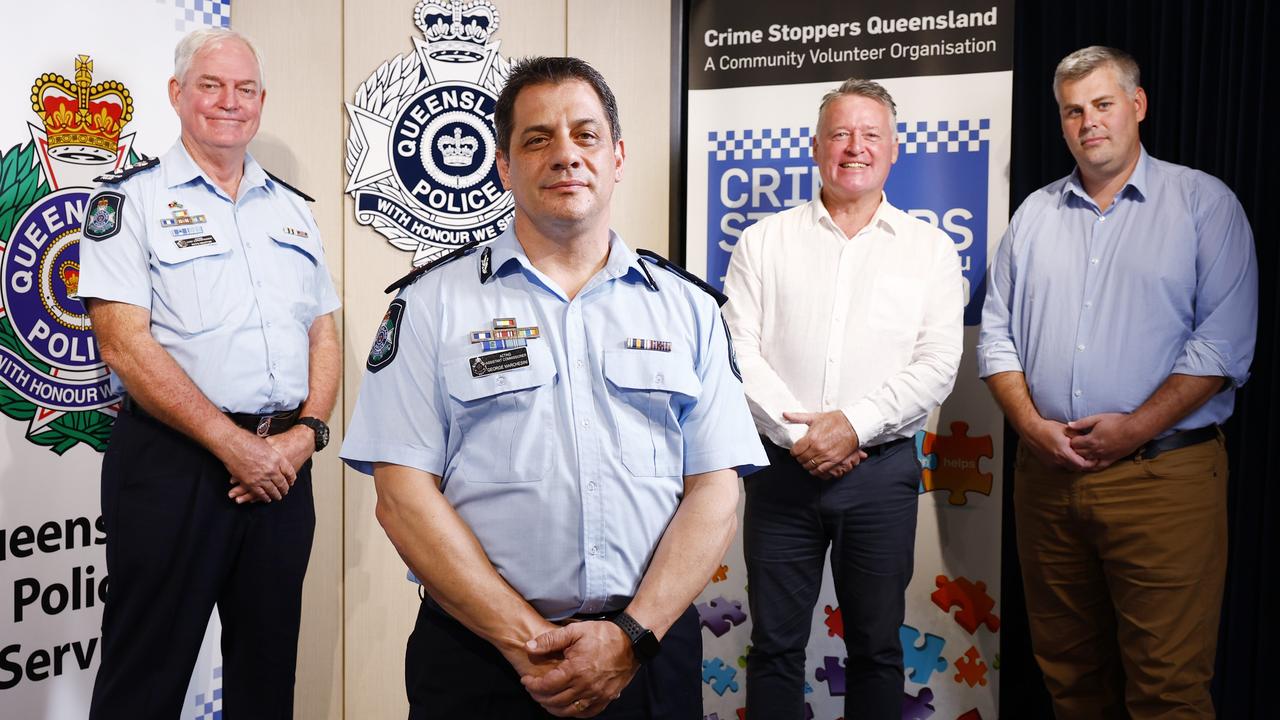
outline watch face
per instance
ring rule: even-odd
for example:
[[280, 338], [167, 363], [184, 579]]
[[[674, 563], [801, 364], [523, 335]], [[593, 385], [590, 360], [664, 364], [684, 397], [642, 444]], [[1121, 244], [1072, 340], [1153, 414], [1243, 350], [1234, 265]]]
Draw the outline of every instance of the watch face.
[[646, 630], [633, 644], [637, 656], [644, 660], [649, 660], [656, 656], [660, 648], [660, 644], [655, 635], [650, 631]]

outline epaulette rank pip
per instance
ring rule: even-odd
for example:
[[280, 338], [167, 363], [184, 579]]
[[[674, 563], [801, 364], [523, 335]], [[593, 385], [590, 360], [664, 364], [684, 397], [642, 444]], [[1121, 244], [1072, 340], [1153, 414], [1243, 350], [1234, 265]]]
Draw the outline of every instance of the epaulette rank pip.
[[384, 292], [389, 293], [395, 292], [410, 285], [423, 275], [432, 270], [460, 258], [470, 254], [480, 245], [479, 241], [473, 240], [452, 251], [425, 264], [414, 269], [398, 280], [387, 287]]
[[106, 184], [116, 184], [121, 182], [131, 176], [140, 172], [156, 167], [161, 163], [159, 157], [148, 158], [142, 155], [140, 161], [136, 164], [107, 173], [94, 178], [94, 182]]
[[[714, 298], [719, 306], [723, 306], [728, 300], [727, 296], [704, 281], [673, 262], [658, 254], [646, 249], [640, 249], [636, 251], [638, 256], [664, 268], [694, 285]], [[656, 283], [654, 283], [652, 277], [646, 272], [651, 289], [657, 290]]]

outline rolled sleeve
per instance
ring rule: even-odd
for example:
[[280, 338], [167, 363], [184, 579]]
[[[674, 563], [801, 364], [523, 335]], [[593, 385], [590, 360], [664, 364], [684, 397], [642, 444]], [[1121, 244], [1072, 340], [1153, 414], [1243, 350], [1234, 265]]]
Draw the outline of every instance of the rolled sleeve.
[[1197, 282], [1195, 304], [1195, 326], [1173, 366], [1172, 373], [1202, 376], [1221, 376], [1228, 379], [1232, 387], [1241, 387], [1248, 378], [1256, 341], [1258, 285], [1257, 266], [1252, 233], [1246, 216], [1236, 197], [1224, 188], [1222, 194], [1208, 202], [1204, 212], [1197, 214], [1198, 231], [1201, 239], [1197, 251]]
[[1013, 257], [1013, 240], [1016, 223], [1016, 217], [1001, 240], [995, 259], [988, 270], [980, 333], [976, 350], [979, 377], [984, 378], [1003, 372], [1023, 372], [1023, 366], [1014, 341], [1011, 326], [1011, 316], [1013, 289], [1012, 265]]

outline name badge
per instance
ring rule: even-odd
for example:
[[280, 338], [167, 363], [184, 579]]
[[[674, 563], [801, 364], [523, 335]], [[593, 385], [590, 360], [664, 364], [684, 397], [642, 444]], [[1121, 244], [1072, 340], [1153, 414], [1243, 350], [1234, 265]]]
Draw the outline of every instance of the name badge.
[[498, 373], [530, 366], [527, 346], [469, 358], [469, 363], [472, 376], [478, 378]]
[[216, 243], [216, 238], [210, 235], [205, 235], [200, 237], [180, 238], [176, 239], [175, 243], [178, 247], [183, 249]]

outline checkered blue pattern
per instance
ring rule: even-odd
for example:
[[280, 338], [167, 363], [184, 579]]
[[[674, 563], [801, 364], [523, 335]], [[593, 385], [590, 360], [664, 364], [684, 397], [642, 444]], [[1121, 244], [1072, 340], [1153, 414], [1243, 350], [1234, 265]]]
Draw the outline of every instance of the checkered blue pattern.
[[229, 28], [231, 23], [231, 0], [156, 0], [157, 4], [172, 5], [175, 9], [175, 29], [181, 32], [187, 32], [204, 27], [218, 27]]
[[222, 701], [223, 691], [221, 686], [223, 669], [221, 665], [213, 668], [213, 680], [209, 689], [208, 694], [200, 693], [195, 696], [194, 703], [194, 714], [190, 717], [194, 720], [222, 720], [223, 716]]
[[959, 152], [963, 151], [978, 152], [990, 142], [990, 119], [975, 119], [902, 122], [898, 122], [898, 137], [902, 152], [910, 154], [918, 153]]
[[773, 128], [715, 131], [708, 132], [708, 140], [715, 160], [723, 160], [806, 158], [811, 156], [811, 129], [807, 127], [774, 129]]

